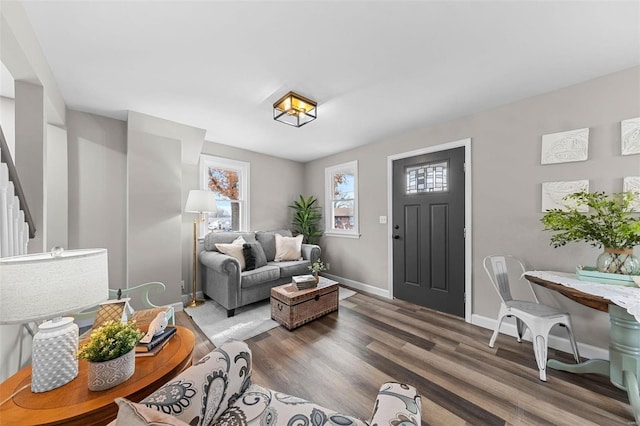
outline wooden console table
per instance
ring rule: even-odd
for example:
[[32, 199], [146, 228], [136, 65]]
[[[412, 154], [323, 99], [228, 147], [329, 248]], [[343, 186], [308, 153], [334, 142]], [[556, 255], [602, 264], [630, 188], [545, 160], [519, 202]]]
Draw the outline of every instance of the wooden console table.
[[610, 377], [611, 383], [618, 388], [626, 391], [635, 417], [636, 423], [640, 424], [640, 397], [638, 380], [640, 379], [640, 323], [623, 308], [617, 305], [608, 299], [581, 291], [575, 288], [567, 287], [556, 282], [525, 274], [525, 278], [531, 282], [556, 291], [581, 304], [601, 311], [609, 313], [611, 325], [610, 332], [609, 360], [592, 359], [578, 364], [570, 364], [550, 359], [547, 364], [549, 368], [574, 373], [595, 373]]
[[136, 402], [143, 399], [169, 380], [191, 365], [195, 339], [194, 334], [188, 329], [178, 326], [176, 334], [156, 356], [136, 358], [135, 374], [125, 382], [108, 390], [97, 392], [89, 391], [87, 382], [88, 368], [87, 361], [79, 360], [79, 372], [77, 377], [69, 383], [51, 391], [40, 393], [32, 393], [29, 385], [31, 381], [31, 366], [25, 367], [0, 385], [0, 401], [7, 399], [15, 392], [14, 396], [0, 407], [0, 423], [10, 425], [105, 425], [116, 417], [118, 408], [114, 401], [115, 397], [123, 397]]

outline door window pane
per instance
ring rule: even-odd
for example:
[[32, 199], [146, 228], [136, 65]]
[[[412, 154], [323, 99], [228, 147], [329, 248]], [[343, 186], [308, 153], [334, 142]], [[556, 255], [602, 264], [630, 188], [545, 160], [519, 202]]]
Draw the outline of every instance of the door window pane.
[[406, 168], [406, 193], [409, 194], [429, 192], [441, 192], [448, 191], [448, 161], [434, 163], [427, 163]]

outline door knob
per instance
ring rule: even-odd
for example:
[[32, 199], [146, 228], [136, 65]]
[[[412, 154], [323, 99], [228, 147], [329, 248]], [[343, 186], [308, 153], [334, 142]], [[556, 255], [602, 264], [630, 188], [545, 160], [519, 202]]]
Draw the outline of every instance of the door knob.
[[400, 239], [400, 236], [398, 235], [393, 235], [393, 239]]

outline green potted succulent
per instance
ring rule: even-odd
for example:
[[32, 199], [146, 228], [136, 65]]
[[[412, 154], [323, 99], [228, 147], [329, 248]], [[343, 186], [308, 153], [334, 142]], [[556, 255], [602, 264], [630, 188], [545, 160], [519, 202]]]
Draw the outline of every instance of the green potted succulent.
[[322, 232], [319, 228], [321, 217], [321, 209], [317, 204], [317, 199], [312, 196], [306, 198], [301, 194], [298, 199], [288, 206], [294, 210], [292, 224], [295, 232], [303, 235], [303, 242], [310, 244], [317, 244]]
[[82, 345], [77, 354], [77, 359], [86, 359], [89, 363], [89, 389], [93, 391], [105, 390], [124, 382], [132, 376], [135, 370], [135, 347], [143, 335], [134, 322], [124, 323], [120, 321], [108, 321], [92, 332], [88, 341]]
[[[582, 191], [567, 195], [564, 199], [575, 203], [575, 207], [565, 209], [552, 209], [547, 211], [541, 219], [545, 230], [558, 232], [551, 237], [551, 244], [555, 247], [565, 246], [569, 242], [578, 242], [583, 241], [595, 247], [604, 247], [604, 251], [598, 258], [596, 267], [599, 272], [634, 275], [640, 274], [640, 261], [633, 254], [633, 248], [640, 244], [640, 217], [632, 211], [634, 200], [640, 199], [640, 194], [632, 192], [617, 193], [608, 195], [603, 192], [590, 192]], [[582, 206], [586, 206], [590, 209], [588, 213], [582, 213], [577, 209]]]

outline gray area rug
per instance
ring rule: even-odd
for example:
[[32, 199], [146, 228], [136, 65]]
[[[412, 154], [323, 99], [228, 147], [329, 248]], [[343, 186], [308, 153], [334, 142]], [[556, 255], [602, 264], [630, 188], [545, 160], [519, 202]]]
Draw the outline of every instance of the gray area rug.
[[[275, 321], [271, 319], [270, 301], [268, 299], [250, 305], [237, 308], [233, 317], [227, 318], [226, 309], [212, 300], [207, 300], [203, 305], [196, 307], [186, 307], [185, 311], [193, 320], [214, 345], [218, 347], [227, 340], [231, 338], [241, 340], [245, 340], [281, 325]], [[339, 299], [343, 300], [356, 294], [356, 292], [339, 286]]]

